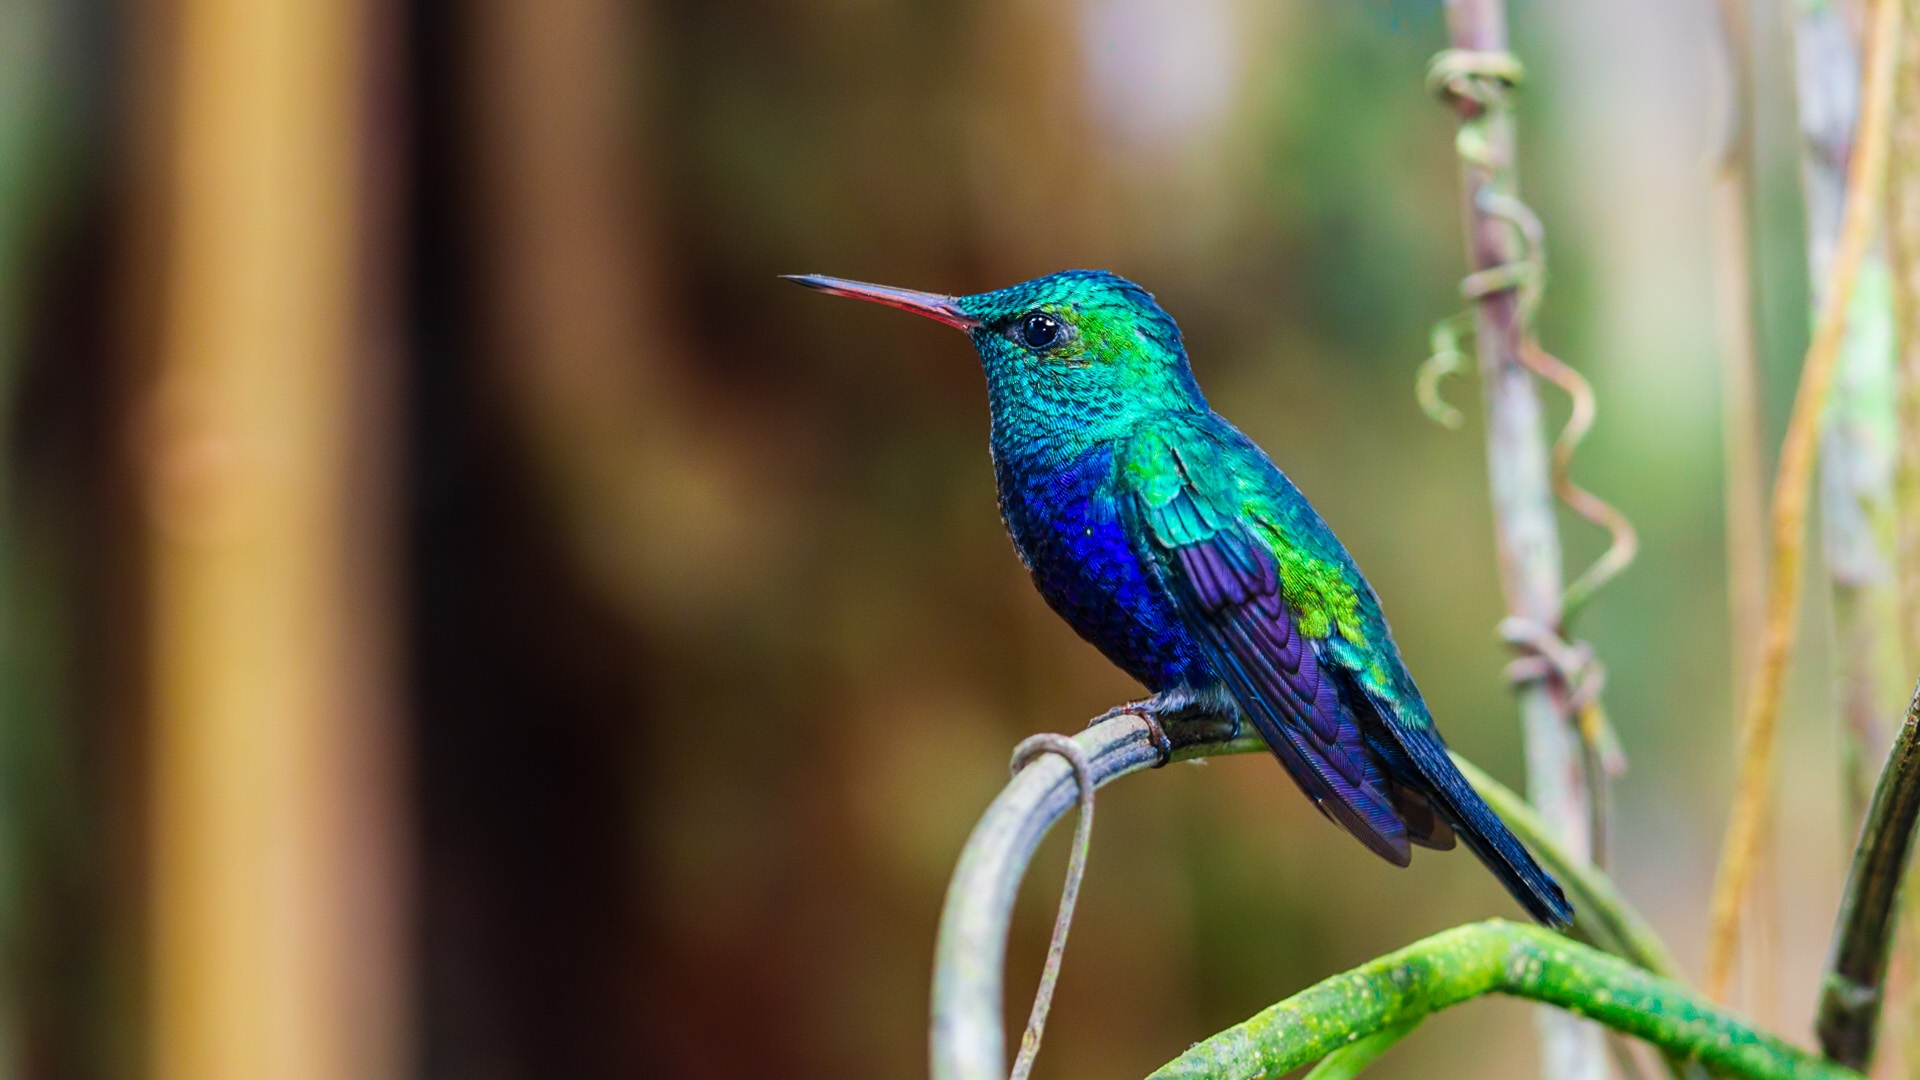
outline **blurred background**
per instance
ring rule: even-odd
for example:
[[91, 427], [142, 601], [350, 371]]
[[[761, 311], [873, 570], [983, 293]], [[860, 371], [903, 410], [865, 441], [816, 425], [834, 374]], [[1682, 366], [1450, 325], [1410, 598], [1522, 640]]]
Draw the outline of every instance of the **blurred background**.
[[[1464, 271], [1452, 119], [1422, 88], [1426, 59], [1446, 43], [1438, 0], [404, 0], [0, 0], [0, 1080], [919, 1076], [934, 926], [951, 862], [1026, 733], [1072, 729], [1140, 690], [1069, 632], [1032, 592], [996, 517], [981, 376], [966, 340], [929, 322], [802, 292], [774, 275], [816, 271], [959, 294], [1076, 266], [1110, 268], [1146, 284], [1179, 320], [1212, 403], [1264, 444], [1332, 522], [1382, 595], [1410, 664], [1454, 746], [1517, 787], [1522, 779], [1478, 424], [1450, 434], [1420, 414], [1412, 377]], [[1541, 338], [1596, 384], [1600, 421], [1576, 468], [1639, 525], [1645, 552], [1577, 627], [1609, 665], [1608, 702], [1633, 766], [1618, 788], [1615, 874], [1695, 971], [1732, 768], [1718, 389], [1706, 204], [1719, 75], [1706, 0], [1515, 0], [1524, 191], [1547, 225], [1552, 273]], [[1471, 857], [1424, 855], [1399, 872], [1323, 822], [1270, 759], [1248, 756], [1131, 779], [1102, 795], [1089, 875], [1039, 1075], [1141, 1076], [1201, 1037], [1334, 972], [1456, 922], [1518, 911]], [[1814, 589], [1781, 754], [1779, 979], [1741, 1004], [1804, 1040], [1843, 865], [1823, 589]], [[1809, 309], [1784, 21], [1757, 4], [1756, 280], [1768, 447], [1783, 425]], [[1515, 1075], [1534, 1066], [1528, 1009], [1492, 1000], [1439, 1015], [1376, 1067], [1380, 1077]], [[1043, 848], [1015, 924], [1009, 1010], [1024, 1016], [1065, 858], [1058, 835]], [[1570, 565], [1595, 556], [1603, 537], [1564, 518]], [[1472, 378], [1445, 392], [1476, 417]]]

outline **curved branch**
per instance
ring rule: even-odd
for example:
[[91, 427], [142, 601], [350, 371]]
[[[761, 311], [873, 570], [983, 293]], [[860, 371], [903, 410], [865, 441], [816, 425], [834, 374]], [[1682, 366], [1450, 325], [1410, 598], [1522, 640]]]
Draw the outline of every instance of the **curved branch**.
[[[1000, 1080], [1007, 1075], [1002, 1021], [1004, 960], [1012, 908], [1031, 856], [1049, 827], [1076, 804], [1078, 788], [1071, 765], [1055, 754], [1039, 758], [1018, 773], [989, 807], [968, 839], [956, 866], [943, 909], [937, 943], [931, 1009], [930, 1049], [933, 1080]], [[1133, 714], [1122, 714], [1094, 725], [1073, 738], [1085, 754], [1095, 788], [1117, 778], [1155, 765], [1163, 760], [1146, 721]], [[1233, 740], [1234, 723], [1223, 718], [1207, 718], [1165, 725], [1174, 761], [1263, 749], [1256, 736]]]
[[1818, 1058], [1775, 1037], [1753, 1029], [1678, 985], [1612, 956], [1535, 927], [1493, 920], [1451, 929], [1318, 984], [1193, 1047], [1153, 1075], [1152, 1080], [1265, 1080], [1319, 1059], [1373, 1033], [1412, 1022], [1447, 1007], [1488, 994], [1506, 994], [1557, 1006], [1644, 1040], [1677, 1057], [1697, 1060], [1713, 1071], [1754, 1080], [1859, 1080], [1859, 1074]]
[[1822, 989], [1816, 1028], [1822, 1049], [1830, 1059], [1863, 1070], [1872, 1056], [1894, 926], [1894, 913], [1904, 873], [1912, 852], [1916, 819], [1920, 817], [1920, 691], [1918, 687], [1891, 753], [1878, 781], [1855, 853], [1839, 915], [1829, 968]]
[[[1038, 757], [1010, 781], [976, 825], [959, 858], [944, 905], [936, 950], [930, 1038], [933, 1080], [1001, 1080], [1006, 1074], [1003, 1020], [1003, 971], [1013, 903], [1033, 853], [1047, 830], [1076, 804], [1078, 789], [1072, 768], [1059, 756]], [[1666, 948], [1600, 871], [1569, 858], [1519, 796], [1456, 756], [1467, 778], [1561, 880], [1577, 908], [1575, 934], [1652, 970], [1676, 971]], [[1147, 723], [1137, 715], [1123, 714], [1097, 723], [1073, 738], [1084, 754], [1095, 786], [1156, 765], [1162, 758]], [[1235, 739], [1232, 722], [1215, 716], [1168, 722], [1165, 727], [1173, 761], [1264, 751], [1264, 744], [1251, 733]]]

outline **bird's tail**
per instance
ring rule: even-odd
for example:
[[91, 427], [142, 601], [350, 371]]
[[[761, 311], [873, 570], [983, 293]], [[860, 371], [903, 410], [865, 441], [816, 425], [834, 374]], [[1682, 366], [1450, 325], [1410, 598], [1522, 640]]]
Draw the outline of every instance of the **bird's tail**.
[[1403, 739], [1403, 745], [1430, 786], [1429, 794], [1467, 845], [1536, 921], [1562, 929], [1571, 923], [1575, 912], [1557, 881], [1538, 864], [1526, 848], [1455, 767], [1438, 737]]

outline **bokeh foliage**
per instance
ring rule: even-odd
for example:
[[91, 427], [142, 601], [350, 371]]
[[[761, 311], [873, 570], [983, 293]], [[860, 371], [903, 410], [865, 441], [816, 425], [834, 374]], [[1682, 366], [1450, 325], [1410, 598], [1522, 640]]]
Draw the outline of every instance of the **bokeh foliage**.
[[[812, 0], [412, 2], [372, 116], [392, 123], [406, 414], [392, 451], [402, 483], [400, 643], [415, 936], [414, 1032], [425, 1076], [910, 1075], [922, 1068], [929, 946], [950, 861], [1024, 733], [1070, 729], [1138, 690], [1062, 626], [1030, 590], [995, 517], [981, 381], [964, 340], [904, 317], [819, 302], [773, 277], [812, 270], [960, 293], [1071, 266], [1105, 266], [1143, 282], [1179, 320], [1214, 405], [1263, 443], [1339, 531], [1380, 592], [1412, 668], [1453, 746], [1508, 780], [1520, 778], [1479, 439], [1430, 425], [1411, 393], [1431, 322], [1457, 309], [1461, 252], [1450, 121], [1421, 86], [1427, 57], [1443, 43], [1439, 4], [1409, 0]], [[45, 228], [0, 252], [0, 358], [20, 356], [4, 486], [19, 579], [52, 592], [9, 594], [10, 639], [42, 649], [7, 688], [4, 837], [43, 827], [47, 853], [6, 867], [8, 955], [35, 955], [0, 1001], [35, 1017], [0, 1076], [132, 1076], [139, 1040], [142, 694], [138, 504], [124, 475], [142, 451], [136, 397], [151, 361], [166, 131], [163, 12], [82, 5], [70, 62], [7, 69], [82, 102], [71, 143], [29, 158], [38, 180], [0, 185], [6, 230], [27, 216]], [[1703, 237], [1706, 26], [1670, 4], [1514, 3], [1516, 46], [1531, 72], [1521, 105], [1524, 183], [1550, 234], [1544, 343], [1594, 380], [1602, 413], [1578, 469], [1640, 526], [1645, 553], [1579, 626], [1610, 664], [1608, 703], [1635, 766], [1618, 788], [1618, 878], [1691, 964], [1730, 774], [1716, 394]], [[1178, 769], [1108, 799], [1040, 1075], [1141, 1075], [1189, 1044], [1329, 974], [1509, 903], [1469, 858], [1423, 855], [1404, 873], [1380, 864], [1319, 819], [1268, 760]], [[1823, 679], [1809, 674], [1789, 711], [1783, 817], [1785, 1028], [1807, 1013], [1840, 871]], [[1758, 213], [1768, 406], [1777, 426], [1806, 329], [1791, 134], [1762, 128]], [[1380, 1077], [1505, 1074], [1527, 1062], [1525, 1009], [1494, 1004], [1436, 1017], [1375, 1068]], [[1037, 972], [1052, 908], [1036, 888], [1015, 928], [1013, 997]], [[1772, 38], [1761, 43], [1762, 97], [1788, 95]], [[1570, 564], [1598, 552], [1601, 538], [1566, 520]], [[1471, 379], [1446, 390], [1473, 417]]]

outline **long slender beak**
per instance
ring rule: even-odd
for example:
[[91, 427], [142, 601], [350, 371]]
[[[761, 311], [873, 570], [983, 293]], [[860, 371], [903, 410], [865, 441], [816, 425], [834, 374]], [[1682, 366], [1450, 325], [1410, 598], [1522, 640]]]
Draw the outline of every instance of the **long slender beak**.
[[922, 315], [963, 331], [971, 331], [980, 324], [978, 319], [964, 311], [954, 297], [819, 275], [781, 275], [782, 279], [833, 295], [875, 302]]

